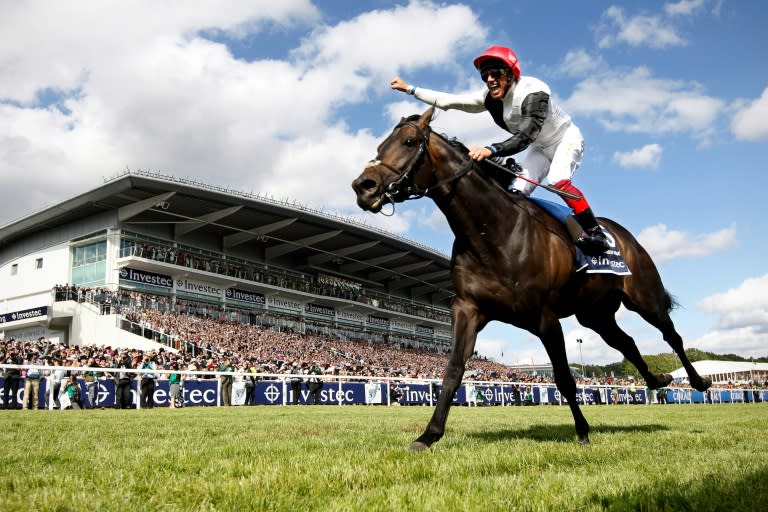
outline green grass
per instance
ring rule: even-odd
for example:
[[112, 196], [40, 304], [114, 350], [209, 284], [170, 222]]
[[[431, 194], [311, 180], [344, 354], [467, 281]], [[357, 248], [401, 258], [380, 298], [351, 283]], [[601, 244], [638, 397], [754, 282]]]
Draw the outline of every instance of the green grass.
[[0, 415], [0, 510], [196, 511], [201, 510], [489, 511], [586, 510], [649, 511], [768, 510], [768, 407], [765, 403], [728, 405], [596, 406], [582, 407], [592, 427], [591, 446], [577, 444], [570, 413], [567, 407], [532, 407], [452, 408], [446, 436], [429, 451], [411, 455], [406, 447], [422, 430], [432, 412], [432, 407], [381, 407], [347, 406], [154, 409], [150, 411], [3, 411]]

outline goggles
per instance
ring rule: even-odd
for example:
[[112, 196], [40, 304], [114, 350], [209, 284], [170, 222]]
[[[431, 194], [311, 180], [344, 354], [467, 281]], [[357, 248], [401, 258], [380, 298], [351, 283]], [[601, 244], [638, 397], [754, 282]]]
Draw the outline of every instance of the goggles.
[[507, 68], [485, 68], [480, 71], [480, 74], [483, 81], [487, 81], [489, 77], [495, 80], [507, 75]]

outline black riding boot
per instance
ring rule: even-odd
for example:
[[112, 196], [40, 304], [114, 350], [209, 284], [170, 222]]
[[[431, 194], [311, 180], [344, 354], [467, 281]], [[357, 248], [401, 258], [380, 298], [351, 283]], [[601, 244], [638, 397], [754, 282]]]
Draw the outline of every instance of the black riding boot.
[[579, 233], [574, 228], [573, 223], [569, 223], [569, 231], [573, 237], [576, 245], [581, 248], [583, 252], [589, 255], [598, 255], [603, 253], [611, 247], [607, 238], [598, 224], [593, 213], [589, 207], [587, 209], [571, 217], [577, 221], [579, 225], [583, 230]]

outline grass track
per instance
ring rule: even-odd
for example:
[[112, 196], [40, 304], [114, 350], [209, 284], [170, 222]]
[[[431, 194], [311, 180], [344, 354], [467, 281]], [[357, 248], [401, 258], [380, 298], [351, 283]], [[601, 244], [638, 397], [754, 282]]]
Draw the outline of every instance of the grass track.
[[643, 511], [708, 510], [747, 511], [768, 510], [768, 404], [735, 404], [731, 405], [591, 406], [582, 408], [592, 427], [591, 446], [577, 445], [569, 408], [550, 406], [529, 407], [453, 408], [445, 437], [426, 453], [409, 454], [406, 447], [422, 430], [433, 410], [429, 407], [283, 407], [154, 409], [150, 411], [1, 411], [0, 418], [0, 510], [196, 511], [201, 510], [485, 511], [592, 510]]

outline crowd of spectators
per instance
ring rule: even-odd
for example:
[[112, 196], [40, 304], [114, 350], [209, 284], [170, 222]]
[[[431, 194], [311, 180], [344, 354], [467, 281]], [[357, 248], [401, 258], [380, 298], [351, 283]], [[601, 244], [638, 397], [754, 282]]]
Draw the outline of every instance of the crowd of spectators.
[[121, 242], [121, 257], [130, 256], [157, 261], [274, 286], [369, 304], [382, 309], [450, 323], [450, 313], [443, 308], [437, 308], [368, 291], [358, 283], [347, 280], [324, 275], [313, 276], [277, 268], [268, 268], [262, 264], [205, 253], [191, 249], [187, 250], [167, 245], [123, 238]]
[[[57, 287], [56, 295], [83, 298], [87, 295], [103, 298], [134, 324], [143, 326], [167, 340], [177, 340], [178, 351], [171, 345], [152, 352], [159, 369], [171, 369], [175, 363], [179, 369], [215, 370], [224, 358], [231, 358], [236, 368], [257, 367], [262, 373], [282, 373], [291, 368], [309, 365], [320, 366], [328, 373], [351, 376], [429, 378], [441, 378], [447, 355], [422, 348], [405, 348], [396, 343], [342, 339], [330, 335], [296, 332], [289, 329], [278, 330], [231, 320], [225, 315], [215, 315], [195, 309], [172, 307], [166, 298], [128, 292], [119, 294], [105, 290], [96, 289], [71, 291], [70, 287]], [[67, 366], [88, 366], [81, 363], [91, 361], [100, 367], [112, 368], [128, 354], [135, 364], [146, 355], [142, 350], [113, 348], [107, 339], [102, 346], [62, 346], [42, 339], [25, 341], [5, 341], [0, 344], [0, 350], [4, 353], [12, 346], [28, 361], [42, 358], [46, 363]], [[478, 379], [505, 379], [511, 377], [508, 366], [482, 358], [472, 358], [467, 365], [467, 373]]]
[[428, 335], [418, 336], [379, 330], [366, 330], [361, 327], [348, 327], [335, 326], [328, 322], [320, 323], [289, 314], [238, 308], [228, 305], [226, 309], [220, 305], [178, 299], [174, 301], [169, 296], [150, 294], [125, 289], [111, 290], [104, 288], [85, 288], [69, 285], [55, 285], [54, 290], [55, 301], [73, 300], [83, 303], [92, 303], [103, 314], [119, 314], [124, 320], [122, 328], [171, 346], [176, 349], [183, 349], [194, 354], [200, 350], [209, 352], [213, 349], [207, 344], [199, 345], [193, 336], [181, 337], [179, 332], [168, 327], [168, 321], [159, 317], [170, 313], [214, 320], [256, 325], [269, 330], [278, 330], [330, 336], [344, 340], [387, 342], [409, 348], [425, 348], [444, 351], [445, 347]]

